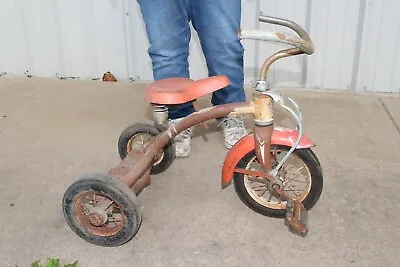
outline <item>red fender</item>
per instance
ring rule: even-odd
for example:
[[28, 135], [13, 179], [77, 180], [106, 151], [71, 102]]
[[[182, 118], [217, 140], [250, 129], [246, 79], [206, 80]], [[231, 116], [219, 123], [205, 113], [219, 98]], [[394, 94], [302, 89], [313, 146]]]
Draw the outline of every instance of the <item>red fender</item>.
[[[221, 180], [222, 188], [226, 188], [230, 184], [233, 177], [233, 172], [236, 167], [238, 163], [244, 156], [255, 148], [254, 134], [249, 134], [237, 142], [231, 149], [228, 153], [225, 159], [222, 170], [222, 176]], [[298, 136], [298, 131], [292, 129], [276, 127], [273, 132], [271, 139], [271, 145], [282, 145], [291, 147], [294, 146]], [[308, 137], [303, 134], [297, 149], [300, 149], [314, 147], [315, 145]]]

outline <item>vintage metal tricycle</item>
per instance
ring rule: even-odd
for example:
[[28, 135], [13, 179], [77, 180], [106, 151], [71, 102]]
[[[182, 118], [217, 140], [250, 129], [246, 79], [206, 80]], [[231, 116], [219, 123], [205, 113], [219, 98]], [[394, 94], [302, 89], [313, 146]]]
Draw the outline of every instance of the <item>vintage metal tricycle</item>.
[[[141, 225], [141, 213], [136, 196], [146, 187], [150, 185], [150, 175], [161, 173], [170, 167], [175, 157], [174, 138], [177, 134], [192, 126], [230, 115], [246, 114], [252, 116], [254, 123], [253, 131], [236, 143], [228, 152], [222, 168], [222, 187], [226, 188], [232, 181], [239, 197], [248, 207], [265, 216], [283, 218], [286, 224], [292, 232], [304, 236], [308, 233], [307, 220], [307, 210], [311, 209], [320, 197], [323, 186], [323, 177], [320, 163], [311, 149], [314, 145], [303, 133], [301, 112], [295, 101], [269, 89], [266, 80], [267, 73], [272, 63], [279, 59], [302, 54], [313, 55], [314, 49], [313, 44], [307, 33], [298, 25], [291, 21], [273, 17], [261, 16], [260, 21], [287, 27], [295, 31], [300, 38], [286, 34], [255, 30], [239, 30], [240, 39], [272, 41], [288, 44], [295, 47], [277, 52], [265, 61], [254, 89], [251, 101], [209, 107], [195, 112], [174, 124], [168, 122], [168, 110], [178, 104], [192, 102], [201, 97], [227, 86], [230, 81], [224, 76], [215, 76], [196, 81], [186, 78], [172, 78], [153, 82], [146, 90], [146, 98], [153, 107], [154, 120], [151, 124], [147, 123], [134, 124], [123, 131], [119, 139], [118, 148], [122, 160], [119, 165], [109, 170], [108, 174], [92, 174], [86, 175], [72, 184], [65, 193], [62, 204], [63, 211], [68, 224], [77, 235], [91, 243], [103, 246], [118, 246], [130, 241], [137, 233]], [[298, 125], [295, 129], [274, 127], [273, 104], [277, 104], [290, 113]]]

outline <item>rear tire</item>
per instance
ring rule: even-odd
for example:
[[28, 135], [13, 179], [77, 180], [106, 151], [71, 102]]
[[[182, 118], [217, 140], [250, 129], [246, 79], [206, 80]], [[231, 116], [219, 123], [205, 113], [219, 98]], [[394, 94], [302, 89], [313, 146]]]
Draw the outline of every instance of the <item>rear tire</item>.
[[[72, 184], [66, 191], [63, 198], [62, 205], [64, 216], [71, 230], [81, 238], [88, 242], [99, 246], [110, 247], [120, 246], [128, 242], [137, 234], [142, 222], [142, 217], [140, 211], [140, 206], [136, 196], [131, 189], [119, 180], [110, 176], [103, 174], [88, 174]], [[92, 215], [102, 214], [102, 218], [94, 221], [94, 225]], [[100, 222], [103, 218], [106, 222]], [[100, 221], [99, 226], [95, 223]]]
[[[149, 123], [139, 123], [128, 127], [121, 134], [118, 141], [118, 149], [120, 157], [123, 160], [128, 154], [131, 148], [131, 140], [137, 136], [142, 135], [148, 135], [154, 138], [162, 132], [153, 125]], [[175, 158], [175, 146], [172, 140], [163, 148], [163, 151], [160, 156], [160, 160], [156, 161], [151, 169], [150, 174], [158, 174], [163, 172], [169, 168], [172, 164]]]

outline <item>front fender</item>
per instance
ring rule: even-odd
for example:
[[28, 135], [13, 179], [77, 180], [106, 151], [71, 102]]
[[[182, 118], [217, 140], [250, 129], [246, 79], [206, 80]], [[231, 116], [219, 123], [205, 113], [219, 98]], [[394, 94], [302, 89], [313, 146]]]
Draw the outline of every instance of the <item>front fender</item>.
[[[227, 187], [231, 182], [233, 175], [234, 170], [241, 159], [247, 154], [251, 151], [255, 149], [254, 134], [249, 134], [237, 142], [231, 149], [228, 153], [225, 159], [222, 170], [221, 184], [223, 189]], [[271, 145], [282, 145], [290, 147], [294, 146], [296, 141], [298, 137], [298, 131], [292, 129], [276, 127], [273, 131], [271, 139]], [[309, 148], [315, 146], [313, 142], [309, 138], [303, 134], [297, 149]]]

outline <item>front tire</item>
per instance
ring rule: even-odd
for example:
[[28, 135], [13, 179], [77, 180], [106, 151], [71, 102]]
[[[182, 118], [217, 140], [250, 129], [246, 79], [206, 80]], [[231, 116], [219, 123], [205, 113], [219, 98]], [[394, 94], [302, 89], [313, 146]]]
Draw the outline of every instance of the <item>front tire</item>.
[[[301, 201], [306, 209], [309, 210], [314, 206], [320, 197], [323, 187], [323, 176], [321, 168], [316, 156], [311, 149], [298, 149], [293, 152], [286, 163], [282, 167], [278, 176], [282, 183], [282, 187], [285, 191], [293, 193], [293, 197]], [[271, 195], [268, 186], [262, 183], [250, 181], [248, 175], [238, 173], [234, 173], [234, 184], [236, 192], [239, 197], [244, 204], [256, 212], [269, 217], [282, 218], [286, 215], [286, 201], [282, 201]], [[244, 156], [237, 165], [236, 168], [247, 169], [254, 169], [251, 164], [258, 165], [258, 170], [262, 170], [256, 158], [254, 150]], [[271, 151], [273, 158], [282, 153], [287, 153], [291, 147], [277, 145], [271, 147]], [[290, 179], [285, 176], [292, 171], [296, 177]], [[299, 186], [304, 185], [304, 189], [297, 189], [292, 186], [297, 184]], [[291, 161], [299, 163], [300, 166], [290, 166]], [[301, 179], [297, 173], [302, 174], [307, 179]]]

